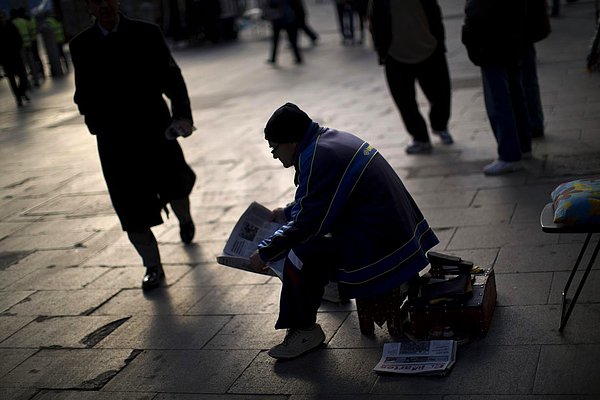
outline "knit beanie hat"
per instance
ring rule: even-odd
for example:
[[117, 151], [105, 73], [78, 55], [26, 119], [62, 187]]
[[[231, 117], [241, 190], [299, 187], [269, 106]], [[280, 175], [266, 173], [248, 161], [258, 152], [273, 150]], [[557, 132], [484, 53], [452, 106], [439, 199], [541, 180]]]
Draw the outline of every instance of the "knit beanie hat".
[[310, 117], [296, 105], [288, 102], [275, 111], [268, 121], [264, 129], [265, 139], [277, 143], [288, 143], [299, 142], [305, 135], [312, 121]]

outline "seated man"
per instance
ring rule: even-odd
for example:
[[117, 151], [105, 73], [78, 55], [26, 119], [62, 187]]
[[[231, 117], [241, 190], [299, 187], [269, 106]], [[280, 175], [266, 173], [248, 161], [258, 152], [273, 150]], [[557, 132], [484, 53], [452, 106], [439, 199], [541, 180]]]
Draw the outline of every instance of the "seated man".
[[376, 149], [352, 134], [320, 126], [294, 104], [287, 103], [275, 111], [265, 127], [264, 132], [274, 158], [279, 159], [285, 168], [294, 166], [297, 189], [294, 202], [286, 207], [273, 210], [273, 219], [285, 222], [284, 226], [273, 235], [262, 242], [249, 260], [257, 271], [266, 268], [265, 263], [285, 258], [279, 316], [275, 329], [288, 329], [284, 342], [270, 349], [269, 356], [280, 359], [294, 358], [320, 345], [326, 339], [322, 329], [316, 322], [316, 315], [322, 298], [324, 286], [330, 281], [338, 282], [341, 299], [366, 298], [387, 293], [414, 277], [427, 265], [426, 252], [439, 242], [397, 174]]

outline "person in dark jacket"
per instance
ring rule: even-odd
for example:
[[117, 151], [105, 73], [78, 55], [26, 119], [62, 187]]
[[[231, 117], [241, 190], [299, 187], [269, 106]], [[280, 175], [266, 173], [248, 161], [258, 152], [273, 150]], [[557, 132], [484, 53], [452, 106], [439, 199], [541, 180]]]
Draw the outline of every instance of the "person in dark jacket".
[[282, 30], [286, 31], [290, 48], [294, 55], [296, 64], [302, 64], [303, 61], [301, 52], [298, 46], [298, 20], [290, 0], [268, 0], [263, 11], [263, 17], [269, 21], [272, 29], [271, 44], [271, 56], [267, 61], [272, 64], [277, 64], [277, 56], [280, 34]]
[[9, 82], [12, 92], [19, 107], [23, 106], [23, 100], [29, 100], [26, 92], [29, 87], [26, 68], [21, 57], [22, 41], [21, 36], [17, 29], [7, 17], [4, 11], [0, 10], [0, 63]]
[[372, 0], [370, 13], [371, 31], [375, 47], [379, 57], [379, 65], [384, 65], [389, 89], [400, 113], [407, 131], [412, 137], [412, 142], [406, 148], [407, 154], [424, 154], [432, 152], [432, 148], [426, 122], [420, 112], [416, 97], [415, 84], [417, 80], [430, 104], [429, 121], [432, 133], [440, 138], [443, 144], [453, 144], [453, 139], [448, 130], [451, 106], [451, 90], [450, 79], [446, 56], [445, 35], [441, 10], [436, 0], [406, 0], [400, 1]]
[[308, 25], [307, 21], [307, 15], [303, 0], [290, 0], [290, 4], [295, 15], [296, 23], [298, 31], [303, 31], [310, 39], [313, 45], [316, 45], [319, 38], [317, 33]]
[[398, 176], [381, 154], [370, 144], [350, 133], [320, 126], [295, 104], [286, 103], [275, 111], [267, 123], [264, 132], [274, 158], [279, 160], [285, 168], [294, 167], [296, 172], [295, 182], [297, 186], [294, 202], [283, 208], [272, 210], [272, 218], [284, 224], [282, 228], [259, 244], [257, 251], [249, 258], [253, 268], [258, 271], [266, 268], [266, 262], [284, 261], [279, 317], [275, 329], [288, 329], [285, 341], [269, 350], [269, 355], [275, 358], [294, 358], [320, 345], [326, 337], [315, 319], [325, 288], [329, 281], [338, 282], [340, 299], [371, 298], [389, 293], [415, 277], [428, 263], [425, 253], [439, 242], [437, 238]]
[[[88, 11], [97, 18], [95, 24], [77, 35], [70, 43], [70, 51], [75, 73], [75, 90], [74, 99], [90, 132], [96, 136], [101, 164], [113, 206], [128, 237], [142, 258], [146, 271], [142, 283], [142, 289], [152, 289], [165, 280], [157, 242], [150, 228], [163, 222], [161, 212], [169, 203], [180, 224], [180, 237], [185, 244], [192, 241], [195, 229], [189, 210], [189, 196], [195, 181], [195, 174], [186, 162], [176, 137], [190, 135], [194, 127], [189, 97], [183, 77], [169, 50], [158, 26], [147, 22], [130, 19], [119, 13], [118, 0], [86, 0]], [[171, 111], [162, 96], [170, 98]]]
[[528, 42], [526, 34], [526, 23], [527, 1], [519, 0], [467, 0], [465, 7], [465, 18], [462, 30], [462, 41], [466, 48], [471, 61], [481, 68], [485, 106], [492, 130], [497, 141], [498, 159], [484, 167], [483, 172], [487, 175], [500, 175], [523, 169], [522, 158], [531, 158], [531, 138], [524, 90], [522, 83], [522, 61]]

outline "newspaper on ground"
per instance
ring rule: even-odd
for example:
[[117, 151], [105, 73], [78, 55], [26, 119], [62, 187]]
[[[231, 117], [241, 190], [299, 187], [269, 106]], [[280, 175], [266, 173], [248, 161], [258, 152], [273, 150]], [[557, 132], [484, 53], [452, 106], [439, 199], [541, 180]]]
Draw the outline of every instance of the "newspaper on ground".
[[[221, 255], [217, 256], [217, 262], [223, 265], [255, 273], [261, 273], [254, 270], [250, 265], [249, 258], [262, 240], [270, 236], [280, 228], [282, 224], [271, 220], [272, 216], [271, 210], [256, 202], [252, 202], [239, 219], [232, 231], [228, 239]], [[277, 276], [282, 280], [284, 259], [274, 262], [267, 263], [268, 269], [262, 273], [273, 276]]]
[[455, 363], [457, 346], [455, 340], [430, 340], [428, 341], [423, 341], [396, 343], [385, 343], [383, 349], [383, 354], [381, 359], [373, 370], [380, 373], [424, 375], [445, 375]]

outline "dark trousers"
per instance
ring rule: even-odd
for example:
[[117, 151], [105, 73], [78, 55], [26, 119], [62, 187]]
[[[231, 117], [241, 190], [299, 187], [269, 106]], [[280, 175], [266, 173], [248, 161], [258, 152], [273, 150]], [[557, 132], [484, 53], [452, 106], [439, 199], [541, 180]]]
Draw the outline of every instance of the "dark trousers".
[[285, 26], [281, 26], [277, 24], [272, 24], [272, 50], [270, 62], [276, 63], [279, 40], [280, 32], [283, 28], [286, 31], [289, 43], [293, 52], [297, 63], [301, 63], [302, 59], [297, 43], [297, 38], [298, 28], [296, 24], [292, 24]]
[[450, 117], [451, 97], [451, 90], [449, 72], [446, 57], [443, 51], [436, 50], [433, 55], [424, 61], [416, 64], [409, 64], [400, 62], [388, 56], [386, 60], [385, 69], [389, 89], [404, 122], [406, 129], [415, 141], [430, 142], [426, 123], [419, 109], [417, 101], [415, 83], [418, 82], [430, 105], [429, 120], [432, 129], [436, 131], [445, 131]]
[[497, 142], [498, 155], [500, 160], [510, 162], [520, 161], [523, 152], [531, 152], [531, 137], [529, 127], [527, 106], [522, 83], [521, 61], [516, 61], [504, 66], [481, 66], [485, 106], [490, 124]]
[[22, 100], [26, 95], [26, 92], [29, 88], [29, 84], [25, 67], [20, 59], [17, 61], [3, 66], [4, 72], [8, 80], [13, 94], [18, 104], [21, 104]]
[[317, 312], [321, 303], [325, 286], [333, 279], [339, 257], [339, 253], [329, 237], [311, 241], [309, 245], [305, 244], [298, 246], [291, 251], [286, 258], [284, 267], [283, 282], [280, 298], [280, 305], [279, 316], [275, 326], [276, 329], [299, 328], [305, 328], [312, 327], [316, 321]]

